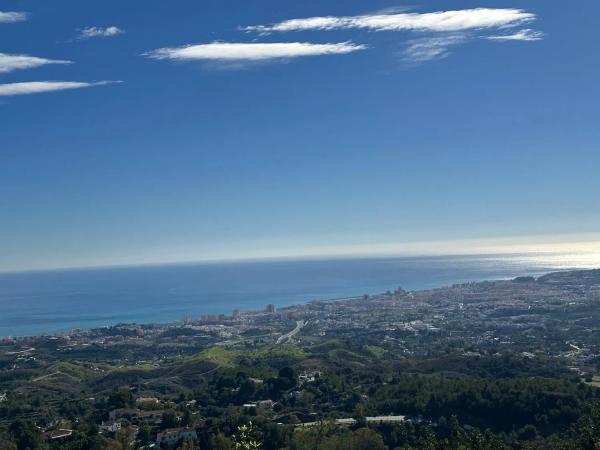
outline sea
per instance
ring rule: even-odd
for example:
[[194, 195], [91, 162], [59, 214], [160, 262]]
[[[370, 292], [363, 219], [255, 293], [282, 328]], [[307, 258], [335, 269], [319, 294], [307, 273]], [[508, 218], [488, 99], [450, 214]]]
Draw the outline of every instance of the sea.
[[246, 311], [262, 310], [268, 303], [280, 307], [318, 300], [343, 298], [383, 292], [401, 287], [407, 290], [416, 290], [474, 281], [508, 279], [518, 276], [537, 276], [553, 271], [600, 267], [600, 255], [557, 254], [551, 253], [529, 254], [339, 259], [300, 260], [154, 265], [124, 267], [0, 273], [0, 337], [51, 334], [72, 330], [110, 326], [119, 323], [165, 323], [179, 320], [183, 317], [198, 318], [203, 314], [231, 313], [235, 309]]

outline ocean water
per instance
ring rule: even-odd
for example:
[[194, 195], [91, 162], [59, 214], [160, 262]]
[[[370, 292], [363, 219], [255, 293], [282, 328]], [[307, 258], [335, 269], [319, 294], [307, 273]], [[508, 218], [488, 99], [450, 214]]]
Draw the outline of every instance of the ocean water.
[[327, 260], [194, 264], [8, 273], [0, 274], [0, 336], [19, 336], [61, 332], [76, 328], [94, 328], [123, 322], [150, 323], [175, 321], [185, 315], [194, 318], [206, 313], [229, 313], [236, 308], [243, 311], [263, 309], [270, 302], [280, 307], [314, 300], [339, 298], [386, 291], [400, 287], [411, 290], [443, 286], [462, 282], [509, 278], [525, 275], [540, 275], [551, 271], [600, 266], [600, 258], [553, 254], [528, 255], [341, 259]]

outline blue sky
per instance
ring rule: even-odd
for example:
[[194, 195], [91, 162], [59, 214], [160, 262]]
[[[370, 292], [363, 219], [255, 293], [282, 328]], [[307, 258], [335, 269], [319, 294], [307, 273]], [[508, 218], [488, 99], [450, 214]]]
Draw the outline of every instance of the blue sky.
[[361, 253], [405, 242], [416, 254], [451, 248], [444, 243], [456, 241], [455, 251], [467, 240], [524, 242], [522, 236], [546, 237], [588, 235], [599, 231], [600, 58], [598, 52], [598, 1], [562, 2], [457, 1], [408, 3], [322, 0], [318, 2], [146, 1], [0, 1], [0, 270], [250, 257]]

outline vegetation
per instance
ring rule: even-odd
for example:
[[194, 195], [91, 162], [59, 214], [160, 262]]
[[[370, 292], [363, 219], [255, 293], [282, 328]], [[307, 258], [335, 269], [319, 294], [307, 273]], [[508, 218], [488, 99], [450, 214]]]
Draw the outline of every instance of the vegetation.
[[[597, 314], [598, 299], [588, 286], [581, 287], [571, 275], [562, 274], [545, 286], [543, 295], [532, 296], [539, 283], [530, 279], [467, 286], [473, 299], [482, 290], [489, 298], [500, 290], [503, 296], [535, 302], [538, 317], [551, 321], [538, 324], [515, 314], [511, 305], [486, 312], [496, 324], [497, 335], [468, 334], [470, 321], [457, 322], [465, 313], [450, 303], [445, 317], [448, 329], [459, 330], [458, 337], [438, 326], [422, 331], [392, 326], [402, 314], [408, 316], [403, 323], [418, 323], [427, 314], [435, 317], [423, 301], [408, 311], [395, 310], [398, 299], [412, 298], [402, 290], [367, 301], [376, 303], [345, 303], [327, 315], [318, 303], [298, 312], [313, 320], [292, 343], [277, 344], [277, 337], [295, 326], [296, 317], [252, 315], [245, 326], [226, 318], [224, 324], [207, 321], [197, 325], [160, 328], [122, 325], [104, 330], [63, 337], [37, 337], [0, 344], [0, 450], [77, 450], [165, 448], [243, 450], [478, 449], [550, 449], [567, 450], [600, 448], [599, 330], [587, 320]], [[426, 294], [435, 298], [451, 298], [446, 290]], [[231, 338], [232, 330], [245, 327], [237, 339]], [[510, 322], [496, 319], [510, 313]], [[528, 315], [528, 308], [518, 307]]]

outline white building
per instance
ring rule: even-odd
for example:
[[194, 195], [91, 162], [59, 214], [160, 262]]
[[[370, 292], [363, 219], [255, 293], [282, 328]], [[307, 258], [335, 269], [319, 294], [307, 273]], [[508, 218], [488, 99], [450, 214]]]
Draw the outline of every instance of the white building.
[[162, 444], [176, 444], [182, 441], [189, 439], [197, 439], [197, 434], [193, 428], [172, 428], [164, 430], [157, 435], [157, 443]]
[[113, 433], [121, 429], [121, 423], [119, 422], [113, 421], [115, 422], [110, 422], [102, 423], [99, 428], [101, 432], [104, 432]]

